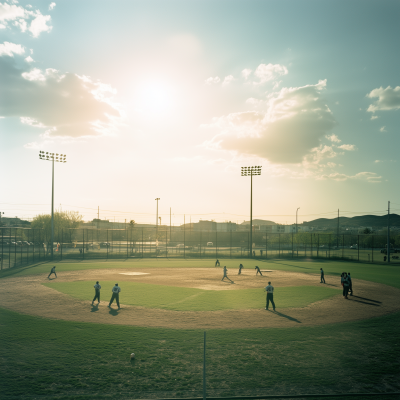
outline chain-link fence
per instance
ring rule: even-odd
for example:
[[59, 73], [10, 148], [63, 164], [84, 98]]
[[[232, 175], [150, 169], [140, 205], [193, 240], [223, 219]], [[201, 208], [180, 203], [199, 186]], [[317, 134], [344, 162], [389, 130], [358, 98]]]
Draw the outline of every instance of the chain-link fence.
[[[378, 263], [386, 261], [387, 255], [387, 236], [379, 235], [368, 235], [300, 233], [278, 233], [252, 232], [253, 243], [250, 247], [249, 232], [244, 231], [234, 232], [178, 230], [150, 228], [106, 229], [55, 229], [54, 242], [49, 241], [43, 230], [24, 228], [2, 228], [0, 249], [2, 269], [49, 260], [53, 249], [53, 261], [72, 260], [146, 258], [157, 258], [161, 257], [178, 258], [247, 258], [251, 257], [260, 259], [299, 258], [311, 258], [336, 259]], [[400, 263], [400, 236], [391, 236], [390, 261], [394, 263]]]

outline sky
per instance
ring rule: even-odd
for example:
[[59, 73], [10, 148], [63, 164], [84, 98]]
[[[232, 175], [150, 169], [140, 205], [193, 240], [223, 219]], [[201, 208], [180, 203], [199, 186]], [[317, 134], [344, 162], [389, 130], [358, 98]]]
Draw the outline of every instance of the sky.
[[241, 176], [241, 167], [262, 166], [261, 175], [252, 177], [253, 217], [286, 224], [304, 221], [341, 216], [387, 213], [389, 200], [391, 212], [400, 214], [399, 167], [400, 136], [399, 1], [309, 0], [167, 0], [81, 0], [41, 1], [0, 1], [0, 160], [1, 172], [0, 209], [2, 216], [28, 219], [51, 212], [52, 162], [39, 160], [39, 151], [66, 154], [67, 163], [55, 163], [54, 202], [56, 210], [79, 212], [87, 222], [94, 218], [155, 224], [157, 203], [161, 224], [178, 224], [203, 220], [242, 222], [250, 219], [251, 177]]

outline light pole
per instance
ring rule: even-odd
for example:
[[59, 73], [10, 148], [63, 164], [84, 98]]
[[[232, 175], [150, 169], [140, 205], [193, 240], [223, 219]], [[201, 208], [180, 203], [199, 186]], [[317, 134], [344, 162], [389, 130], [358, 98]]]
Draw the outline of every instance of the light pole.
[[298, 210], [301, 208], [299, 206], [296, 211], [296, 235], [298, 232], [298, 223], [297, 220], [298, 222], [297, 218], [298, 214]]
[[250, 202], [250, 258], [254, 257], [253, 256], [252, 245], [252, 192], [252, 179], [253, 175], [261, 175], [261, 170], [262, 166], [253, 166], [251, 167], [241, 167], [241, 176], [249, 176], [251, 177], [251, 181]]
[[157, 201], [157, 205], [156, 218], [156, 242], [158, 239], [158, 201], [161, 199], [159, 198], [154, 199]]
[[50, 245], [51, 251], [51, 260], [53, 260], [53, 254], [54, 232], [54, 162], [57, 162], [66, 163], [66, 154], [51, 153], [42, 151], [40, 151], [39, 154], [39, 158], [40, 160], [44, 160], [51, 161], [52, 163], [52, 189], [51, 212], [51, 247]]

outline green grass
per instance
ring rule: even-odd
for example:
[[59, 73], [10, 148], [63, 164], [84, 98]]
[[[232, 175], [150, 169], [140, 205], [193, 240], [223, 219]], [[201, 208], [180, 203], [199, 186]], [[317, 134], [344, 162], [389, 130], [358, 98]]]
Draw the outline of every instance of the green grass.
[[[240, 263], [244, 265], [246, 269], [250, 269], [254, 272], [254, 266], [257, 265], [262, 269], [268, 269], [289, 271], [313, 274], [319, 274], [319, 270], [322, 266], [326, 274], [327, 282], [332, 279], [338, 279], [343, 271], [351, 272], [353, 279], [360, 279], [378, 282], [400, 288], [400, 266], [396, 265], [378, 265], [365, 263], [324, 260], [281, 260], [277, 259], [273, 260], [227, 259], [220, 259], [221, 267], [226, 265], [228, 269], [236, 272]], [[63, 271], [71, 271], [91, 269], [104, 269], [111, 268], [126, 269], [149, 268], [214, 268], [214, 264], [215, 260], [209, 259], [200, 260], [164, 259], [136, 259], [138, 260], [116, 261], [108, 261], [104, 260], [96, 261], [71, 262], [37, 264], [32, 266], [11, 269], [0, 271], [0, 278], [6, 278], [10, 276], [22, 276], [43, 274], [46, 278], [50, 271], [52, 265], [56, 265], [57, 274], [62, 274]]]
[[[0, 309], [0, 387], [2, 399], [28, 399], [44, 397], [60, 399], [193, 397], [201, 396], [203, 337], [203, 331], [147, 328], [83, 323], [37, 318]], [[356, 322], [311, 327], [223, 330], [211, 330], [207, 332], [207, 396], [226, 396], [280, 394], [366, 392], [387, 392], [400, 391], [400, 346], [398, 342], [400, 327], [400, 313]], [[370, 280], [400, 288], [400, 267], [394, 266], [325, 261], [289, 261], [221, 260], [221, 264], [236, 270], [240, 262], [252, 270], [256, 264], [261, 268], [318, 274], [321, 266], [325, 271], [327, 282], [338, 279], [341, 271], [350, 271], [355, 279]], [[58, 272], [99, 268], [213, 267], [213, 260], [172, 260], [142, 260], [122, 262], [57, 263]], [[42, 274], [47, 277], [52, 264], [43, 264], [25, 268], [1, 271], [0, 278]], [[93, 282], [89, 284], [86, 300], [93, 298]], [[130, 290], [124, 286], [120, 296], [123, 303]], [[133, 350], [138, 358], [131, 363], [128, 356]], [[280, 301], [280, 288], [276, 288], [275, 300]], [[102, 298], [109, 289], [103, 281]], [[343, 313], [349, 312], [343, 303]], [[133, 290], [133, 304], [137, 304]], [[259, 296], [264, 300], [265, 295], [262, 291]]]
[[[261, 289], [223, 290], [205, 290], [192, 288], [165, 286], [134, 282], [124, 282], [120, 285], [122, 290], [120, 296], [121, 303], [131, 305], [181, 311], [211, 311], [235, 309], [259, 309], [265, 307], [265, 292]], [[304, 307], [311, 303], [325, 299], [341, 293], [341, 289], [334, 289], [323, 286], [319, 287], [313, 286], [303, 286], [301, 287], [280, 287], [275, 290], [274, 297], [275, 302], [279, 308]], [[93, 281], [79, 281], [75, 282], [51, 282], [44, 285], [81, 300], [92, 300], [94, 294]], [[108, 301], [111, 296], [111, 289], [114, 285], [114, 281], [101, 281], [102, 288], [101, 295], [103, 301]]]
[[[32, 396], [47, 396], [53, 398], [128, 398], [201, 396], [203, 339], [203, 331], [146, 328], [49, 320], [23, 315], [0, 309], [0, 361], [1, 397], [23, 399]], [[364, 321], [315, 327], [261, 329], [211, 330], [207, 332], [207, 388], [209, 396], [231, 396], [236, 395], [365, 392], [393, 391], [400, 390], [400, 356], [398, 338], [400, 313]], [[129, 361], [131, 351], [138, 356], [134, 362]]]

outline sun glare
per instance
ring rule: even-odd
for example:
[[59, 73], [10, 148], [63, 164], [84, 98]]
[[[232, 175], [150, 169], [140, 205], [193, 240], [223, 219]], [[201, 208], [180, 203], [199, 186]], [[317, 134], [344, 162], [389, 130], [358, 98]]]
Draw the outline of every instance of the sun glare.
[[166, 117], [170, 116], [173, 110], [175, 101], [172, 88], [163, 83], [155, 82], [150, 82], [142, 85], [136, 93], [135, 100], [136, 110], [142, 114], [151, 117]]

